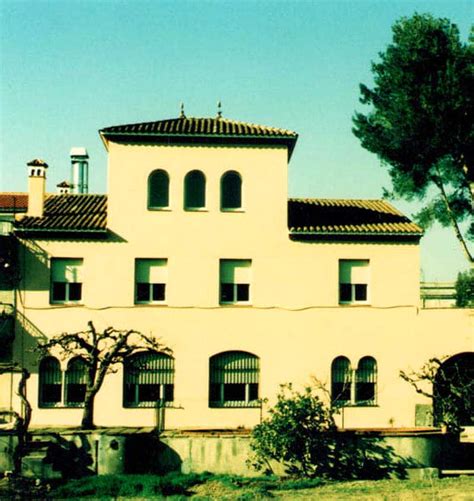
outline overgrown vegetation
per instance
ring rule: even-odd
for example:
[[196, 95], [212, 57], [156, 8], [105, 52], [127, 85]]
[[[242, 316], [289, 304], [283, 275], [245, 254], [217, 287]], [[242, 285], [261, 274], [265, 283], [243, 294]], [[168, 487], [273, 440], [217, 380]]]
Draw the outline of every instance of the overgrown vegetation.
[[464, 425], [474, 424], [474, 400], [472, 396], [474, 392], [474, 353], [466, 353], [449, 358], [432, 358], [418, 370], [406, 371], [400, 371], [400, 377], [413, 386], [416, 392], [432, 400], [434, 424], [440, 426], [446, 426], [447, 430], [454, 433], [458, 432]]
[[453, 499], [457, 496], [474, 491], [474, 478], [435, 479], [412, 481], [389, 480], [346, 482], [331, 482], [318, 479], [297, 479], [273, 477], [243, 477], [231, 475], [214, 475], [204, 473], [187, 475], [174, 474], [161, 477], [150, 475], [116, 475], [104, 477], [90, 477], [80, 480], [71, 481], [48, 492], [44, 487], [35, 487], [34, 482], [24, 483], [22, 491], [8, 492], [0, 490], [0, 498], [6, 494], [12, 494], [6, 499], [20, 499], [18, 492], [24, 492], [26, 499], [115, 499], [119, 497], [132, 497], [138, 499], [160, 499], [164, 496], [171, 496], [175, 499], [184, 499], [195, 496], [199, 499], [232, 499], [241, 501], [277, 497], [283, 499], [323, 499], [327, 496], [331, 499], [352, 499], [363, 496], [368, 496], [372, 499], [398, 500], [402, 495], [410, 499]]
[[274, 473], [277, 465], [282, 465], [287, 475], [308, 478], [339, 479], [385, 478], [393, 473], [403, 476], [404, 462], [378, 436], [359, 436], [352, 432], [338, 432], [334, 420], [334, 414], [337, 410], [325, 404], [317, 394], [314, 387], [306, 387], [303, 392], [295, 391], [290, 384], [282, 385], [275, 404], [268, 412], [269, 416], [253, 429], [250, 445], [252, 452], [248, 462], [257, 470], [268, 474]]
[[455, 286], [456, 292], [456, 306], [464, 308], [474, 307], [474, 269], [469, 270], [471, 271], [461, 272], [458, 274], [457, 279]]

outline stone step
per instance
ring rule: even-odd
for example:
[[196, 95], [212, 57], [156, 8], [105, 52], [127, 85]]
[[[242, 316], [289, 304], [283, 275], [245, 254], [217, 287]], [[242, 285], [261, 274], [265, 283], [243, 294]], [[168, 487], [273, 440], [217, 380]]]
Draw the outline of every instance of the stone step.
[[29, 478], [53, 479], [57, 479], [61, 478], [60, 472], [54, 471], [51, 464], [45, 462], [46, 453], [40, 452], [36, 452], [34, 453], [30, 453], [22, 458], [22, 475]]

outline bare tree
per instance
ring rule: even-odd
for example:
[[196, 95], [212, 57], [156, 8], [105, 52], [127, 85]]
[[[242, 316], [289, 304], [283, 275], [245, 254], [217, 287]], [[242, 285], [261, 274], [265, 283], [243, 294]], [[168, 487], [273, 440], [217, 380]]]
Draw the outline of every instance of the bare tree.
[[400, 377], [412, 385], [417, 393], [433, 400], [433, 414], [435, 425], [445, 425], [449, 431], [457, 432], [464, 426], [474, 421], [474, 367], [472, 353], [464, 356], [454, 357], [454, 362], [447, 357], [430, 359], [417, 371], [400, 371]]
[[139, 351], [152, 350], [170, 354], [171, 350], [162, 344], [159, 340], [132, 329], [128, 330], [120, 330], [109, 327], [100, 332], [95, 327], [89, 320], [87, 330], [73, 333], [63, 333], [38, 346], [37, 350], [44, 355], [50, 354], [52, 350], [57, 352], [60, 357], [64, 359], [74, 357], [80, 357], [86, 365], [85, 384], [84, 410], [81, 425], [83, 429], [90, 429], [94, 427], [94, 404], [95, 398], [101, 387], [107, 374], [116, 371], [118, 366], [128, 357]]

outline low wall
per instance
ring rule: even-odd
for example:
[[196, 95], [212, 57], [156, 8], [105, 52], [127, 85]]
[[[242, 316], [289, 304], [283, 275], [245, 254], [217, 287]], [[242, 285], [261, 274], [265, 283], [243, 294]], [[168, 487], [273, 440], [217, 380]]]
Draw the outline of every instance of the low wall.
[[0, 432], [0, 473], [3, 473], [7, 471], [13, 471], [14, 467], [13, 457], [15, 449], [18, 443], [18, 439], [16, 435], [12, 432]]
[[[250, 450], [250, 437], [248, 432], [166, 432], [159, 436], [152, 431], [99, 429], [92, 431], [73, 430], [61, 431], [38, 430], [32, 433], [33, 440], [46, 445], [44, 457], [37, 459], [41, 464], [32, 467], [32, 472], [57, 471], [66, 468], [71, 464], [81, 465], [88, 474], [146, 473], [163, 474], [172, 471], [180, 471], [184, 473], [199, 473], [207, 471], [217, 473], [250, 476], [258, 474], [246, 463]], [[362, 441], [373, 438], [377, 446], [383, 448], [390, 457], [400, 457], [406, 460], [406, 466], [413, 468], [467, 468], [462, 463], [470, 457], [474, 457], [473, 450], [467, 450], [466, 445], [474, 449], [474, 444], [459, 444], [459, 438], [441, 433], [377, 433], [343, 432], [342, 436], [349, 440]], [[0, 435], [0, 471], [13, 470], [13, 454], [17, 441], [12, 433]], [[276, 466], [275, 473], [284, 474], [283, 468]], [[41, 468], [45, 463], [52, 464], [50, 469]], [[58, 446], [63, 449], [58, 453]]]

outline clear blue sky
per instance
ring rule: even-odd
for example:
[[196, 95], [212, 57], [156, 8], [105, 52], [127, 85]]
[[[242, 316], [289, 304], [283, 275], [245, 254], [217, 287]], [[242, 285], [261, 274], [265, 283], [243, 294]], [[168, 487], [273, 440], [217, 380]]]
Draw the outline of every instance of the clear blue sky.
[[[0, 0], [1, 18], [0, 103], [1, 111], [0, 191], [26, 191], [26, 162], [38, 156], [49, 162], [48, 191], [55, 191], [56, 183], [69, 178], [69, 151], [72, 146], [86, 146], [90, 156], [90, 192], [106, 192], [106, 154], [96, 130], [118, 124], [164, 119], [178, 116], [180, 102], [184, 100], [187, 116], [216, 116], [216, 101], [222, 99], [224, 117], [296, 130], [300, 136], [289, 170], [289, 196], [380, 198], [383, 186], [390, 186], [389, 176], [375, 156], [363, 150], [351, 131], [351, 117], [355, 109], [362, 109], [358, 102], [358, 84], [371, 82], [370, 64], [391, 40], [391, 26], [398, 18], [420, 12], [448, 18], [459, 26], [463, 40], [467, 38], [474, 11], [474, 1], [365, 1], [361, 0], [331, 1], [108, 1]], [[422, 267], [425, 280], [450, 280], [467, 265], [450, 230], [435, 229], [427, 233], [422, 242]], [[397, 201], [396, 206], [409, 215], [417, 210], [417, 206]]]

